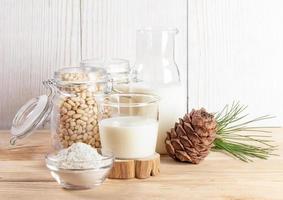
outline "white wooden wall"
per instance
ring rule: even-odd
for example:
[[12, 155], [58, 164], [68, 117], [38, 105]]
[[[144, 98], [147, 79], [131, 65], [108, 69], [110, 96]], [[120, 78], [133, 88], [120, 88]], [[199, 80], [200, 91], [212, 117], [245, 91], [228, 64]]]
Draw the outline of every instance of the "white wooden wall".
[[243, 103], [249, 106], [248, 110], [252, 116], [270, 114], [278, 117], [262, 124], [283, 126], [283, 10], [283, 0], [189, 0], [188, 21], [188, 38], [189, 93], [189, 103], [190, 107], [204, 106], [212, 110], [218, 110], [226, 104], [235, 100], [239, 100]]
[[19, 107], [29, 99], [45, 92], [40, 82], [51, 77], [53, 72], [60, 67], [78, 64], [80, 59], [95, 57], [115, 57], [128, 58], [134, 65], [135, 55], [135, 29], [146, 26], [165, 26], [176, 27], [181, 31], [176, 38], [176, 59], [181, 71], [183, 83], [187, 84], [187, 70], [189, 71], [188, 80], [189, 108], [205, 106], [214, 112], [227, 103], [237, 99], [250, 106], [250, 111], [254, 114], [273, 114], [279, 116], [269, 124], [283, 125], [283, 101], [282, 88], [283, 82], [281, 76], [283, 60], [281, 55], [283, 51], [283, 14], [282, 10], [283, 2], [278, 0], [153, 0], [0, 0], [0, 129], [9, 128], [14, 114]]
[[41, 83], [45, 79], [50, 78], [55, 70], [63, 66], [73, 65], [77, 65], [81, 59], [96, 57], [104, 58], [109, 57], [117, 57], [129, 59], [134, 65], [135, 55], [135, 33], [136, 29], [146, 26], [165, 26], [178, 27], [180, 33], [177, 38], [176, 51], [177, 57], [177, 61], [181, 68], [185, 85], [186, 81], [187, 49], [187, 0], [181, 0], [62, 0], [0, 0], [0, 121], [0, 129], [9, 128], [13, 117], [19, 107], [29, 99], [38, 95], [46, 92]]
[[0, 103], [0, 128], [10, 128], [12, 119], [18, 108], [29, 99], [45, 92], [42, 86], [41, 81], [51, 76], [53, 71], [59, 67], [59, 66], [73, 64], [77, 63], [80, 58], [80, 0], [1, 0], [0, 3]]

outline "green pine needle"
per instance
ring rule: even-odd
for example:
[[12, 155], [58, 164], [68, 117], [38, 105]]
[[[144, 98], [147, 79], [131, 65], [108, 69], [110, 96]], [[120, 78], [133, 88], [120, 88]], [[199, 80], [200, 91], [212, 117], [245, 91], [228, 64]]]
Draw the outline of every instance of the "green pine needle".
[[[213, 149], [217, 151], [223, 151], [243, 161], [247, 162], [251, 162], [253, 158], [267, 159], [271, 155], [276, 155], [272, 153], [275, 149], [276, 151], [276, 146], [272, 145], [273, 141], [268, 139], [271, 135], [265, 135], [266, 133], [270, 133], [270, 131], [262, 130], [271, 127], [263, 127], [251, 126], [253, 123], [273, 118], [272, 116], [267, 115], [255, 118], [251, 120], [243, 121], [249, 114], [243, 114], [247, 107], [234, 102], [231, 106], [226, 105], [221, 112], [217, 113], [215, 117], [217, 122], [217, 137], [214, 142], [214, 146]], [[259, 134], [244, 134], [242, 135], [238, 132], [255, 132]]]

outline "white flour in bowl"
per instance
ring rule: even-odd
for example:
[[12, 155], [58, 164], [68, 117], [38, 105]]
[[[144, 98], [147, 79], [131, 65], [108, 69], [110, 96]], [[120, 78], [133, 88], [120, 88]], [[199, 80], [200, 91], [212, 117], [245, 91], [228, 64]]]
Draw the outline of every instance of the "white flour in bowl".
[[78, 142], [79, 143], [74, 143], [69, 147], [67, 149], [63, 149], [58, 152], [58, 153], [54, 158], [58, 164], [59, 169], [60, 168], [67, 169], [81, 169], [98, 168], [106, 164], [102, 160], [106, 157], [104, 157], [98, 153], [96, 149], [95, 149], [89, 145], [84, 143]]

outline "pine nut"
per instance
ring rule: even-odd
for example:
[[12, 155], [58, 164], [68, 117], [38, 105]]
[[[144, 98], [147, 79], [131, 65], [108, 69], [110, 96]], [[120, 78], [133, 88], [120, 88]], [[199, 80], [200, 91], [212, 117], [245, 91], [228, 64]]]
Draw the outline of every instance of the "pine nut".
[[[63, 90], [71, 95], [71, 97], [65, 97], [61, 98], [57, 106], [59, 106], [59, 115], [57, 129], [58, 137], [57, 137], [62, 146], [65, 148], [71, 145], [75, 142], [84, 142], [93, 146], [97, 148], [101, 147], [98, 128], [97, 123], [97, 118], [98, 111], [96, 102], [94, 99], [95, 93], [99, 87], [81, 84], [82, 85], [74, 85], [71, 87], [62, 87], [62, 91]], [[62, 80], [67, 82], [88, 80], [88, 75], [80, 72], [74, 73], [65, 73], [61, 75]]]
[[79, 114], [74, 114], [73, 117], [75, 119], [77, 119], [81, 117], [83, 115]]
[[71, 116], [75, 114], [75, 111], [71, 110], [66, 113], [68, 114], [66, 115]]

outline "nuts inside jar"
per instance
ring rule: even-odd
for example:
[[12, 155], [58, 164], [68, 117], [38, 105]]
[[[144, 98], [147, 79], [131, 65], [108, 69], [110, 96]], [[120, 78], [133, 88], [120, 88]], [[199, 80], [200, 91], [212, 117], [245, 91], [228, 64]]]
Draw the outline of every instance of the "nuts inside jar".
[[[58, 116], [58, 124], [56, 132], [61, 145], [66, 148], [77, 142], [82, 142], [90, 145], [96, 148], [100, 148], [101, 146], [98, 124], [98, 109], [97, 104], [95, 100], [94, 95], [101, 90], [98, 85], [93, 84], [89, 85], [85, 83], [81, 83], [79, 84], [75, 84], [60, 88], [62, 90], [71, 95], [69, 96], [64, 96], [58, 106], [59, 111]], [[61, 80], [67, 82], [80, 81], [84, 81], [88, 80], [87, 74], [81, 73], [65, 73], [61, 75]]]

